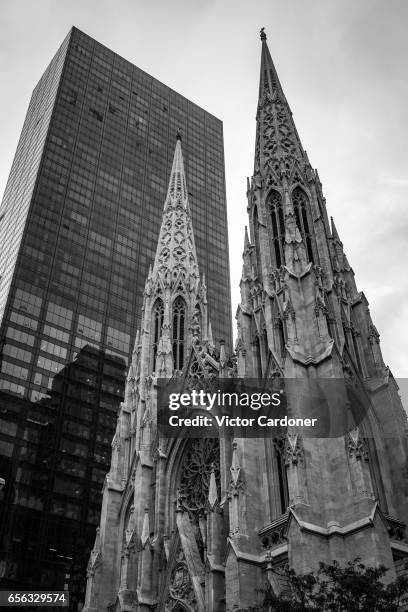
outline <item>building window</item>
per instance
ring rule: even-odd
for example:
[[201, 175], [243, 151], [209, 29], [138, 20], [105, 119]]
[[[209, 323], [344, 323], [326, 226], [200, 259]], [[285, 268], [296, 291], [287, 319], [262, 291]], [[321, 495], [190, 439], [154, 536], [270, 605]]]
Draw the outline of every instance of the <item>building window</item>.
[[182, 370], [184, 363], [184, 350], [185, 328], [185, 313], [186, 309], [184, 300], [179, 295], [176, 299], [173, 305], [173, 352], [174, 370]]
[[153, 307], [153, 366], [153, 370], [155, 370], [157, 353], [159, 341], [161, 336], [161, 332], [163, 324], [164, 312], [164, 307], [163, 302], [159, 297], [156, 301]]
[[259, 277], [261, 276], [262, 267], [261, 264], [261, 256], [260, 243], [259, 226], [258, 209], [255, 205], [253, 217], [254, 237], [255, 241], [256, 259], [257, 272]]
[[262, 379], [263, 372], [262, 363], [262, 359], [261, 344], [259, 336], [257, 335], [255, 339], [254, 345], [255, 351], [255, 358], [256, 362], [257, 376]]
[[277, 268], [284, 264], [284, 251], [285, 229], [281, 195], [273, 190], [269, 197], [269, 204], [272, 226], [272, 231], [273, 253], [274, 254]]
[[274, 438], [273, 443], [275, 451], [275, 463], [278, 480], [279, 490], [279, 494], [280, 510], [283, 515], [286, 512], [289, 504], [289, 496], [287, 474], [285, 463], [285, 440], [283, 436]]
[[309, 261], [314, 262], [308, 219], [307, 210], [307, 198], [304, 192], [300, 188], [296, 188], [293, 192], [293, 196], [292, 197], [297, 226], [305, 244]]
[[277, 453], [276, 455], [279, 486], [280, 498], [281, 511], [283, 515], [287, 511], [288, 503], [288, 486], [286, 469], [284, 463], [283, 458], [281, 453]]

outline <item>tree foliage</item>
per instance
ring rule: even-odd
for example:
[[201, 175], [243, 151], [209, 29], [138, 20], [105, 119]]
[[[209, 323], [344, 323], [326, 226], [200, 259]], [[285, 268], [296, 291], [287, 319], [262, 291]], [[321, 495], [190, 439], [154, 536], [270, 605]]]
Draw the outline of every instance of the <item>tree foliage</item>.
[[385, 566], [373, 567], [367, 567], [357, 558], [347, 563], [343, 568], [336, 560], [330, 564], [320, 563], [318, 572], [297, 575], [294, 570], [288, 569], [285, 574], [285, 580], [288, 586], [278, 597], [270, 587], [263, 591], [263, 604], [248, 608], [241, 612], [308, 612], [312, 611], [345, 612], [394, 612], [408, 610], [408, 577], [401, 576], [386, 585], [383, 580], [387, 572]]

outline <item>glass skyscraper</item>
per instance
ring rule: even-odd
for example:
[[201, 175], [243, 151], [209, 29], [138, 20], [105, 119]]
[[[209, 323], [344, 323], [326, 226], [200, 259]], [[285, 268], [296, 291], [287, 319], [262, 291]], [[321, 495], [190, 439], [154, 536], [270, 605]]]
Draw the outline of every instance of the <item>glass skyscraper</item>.
[[102, 482], [109, 467], [110, 445], [124, 388], [124, 378], [140, 318], [143, 286], [155, 251], [177, 131], [181, 129], [199, 266], [205, 272], [214, 337], [232, 345], [228, 249], [222, 122], [77, 29], [73, 27], [34, 90], [0, 210], [0, 474], [7, 482], [0, 496], [0, 584], [2, 588], [62, 588], [68, 583], [75, 602], [82, 592], [86, 563], [99, 518]]

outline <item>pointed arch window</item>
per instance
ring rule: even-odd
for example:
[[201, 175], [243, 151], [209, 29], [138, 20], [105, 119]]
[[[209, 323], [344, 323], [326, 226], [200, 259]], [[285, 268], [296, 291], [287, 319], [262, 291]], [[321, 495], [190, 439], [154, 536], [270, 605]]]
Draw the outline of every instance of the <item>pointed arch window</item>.
[[182, 370], [184, 363], [185, 326], [186, 312], [186, 306], [184, 301], [179, 295], [176, 299], [173, 305], [173, 326], [172, 330], [173, 344], [173, 354], [174, 370]]
[[292, 199], [297, 225], [305, 244], [309, 261], [314, 263], [311, 234], [310, 232], [307, 212], [308, 200], [303, 190], [298, 187], [293, 192]]
[[275, 258], [277, 268], [284, 264], [284, 251], [285, 229], [281, 195], [276, 191], [272, 191], [269, 197], [269, 204], [272, 226], [272, 236], [273, 254]]
[[189, 515], [193, 522], [199, 522], [199, 518], [203, 513], [207, 506], [211, 475], [212, 470], [214, 470], [218, 499], [221, 499], [220, 468], [220, 449], [219, 438], [197, 438], [189, 441], [184, 450], [178, 482], [179, 503]]
[[163, 325], [164, 313], [164, 305], [162, 299], [158, 298], [154, 304], [152, 313], [153, 325], [153, 371], [156, 366], [156, 361], [158, 346], [160, 339]]

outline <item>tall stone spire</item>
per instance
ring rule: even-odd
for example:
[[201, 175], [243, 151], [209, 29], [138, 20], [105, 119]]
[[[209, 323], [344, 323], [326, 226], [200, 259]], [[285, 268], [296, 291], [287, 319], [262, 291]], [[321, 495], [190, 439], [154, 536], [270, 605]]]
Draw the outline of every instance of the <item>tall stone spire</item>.
[[152, 274], [152, 279], [156, 280], [159, 275], [163, 280], [171, 274], [173, 280], [177, 279], [181, 273], [190, 280], [190, 286], [196, 288], [199, 278], [196, 250], [186, 183], [180, 133], [178, 133], [173, 162], [166, 199], [164, 205], [164, 210]]
[[262, 42], [261, 61], [260, 75], [259, 96], [259, 101], [263, 96], [264, 92], [268, 91], [272, 97], [279, 99], [289, 107], [276, 71], [267, 43], [267, 37], [263, 27], [261, 30], [260, 37]]
[[[262, 27], [261, 34], [262, 45], [259, 95], [257, 117], [256, 145], [254, 175], [267, 173], [269, 164], [276, 165], [277, 160], [285, 160], [285, 158], [294, 158], [300, 161], [306, 157], [292, 118], [292, 114], [281, 85], [266, 41], [266, 35]], [[275, 170], [280, 169], [278, 164]]]
[[[384, 564], [393, 572], [398, 571], [392, 533], [387, 523], [389, 514], [404, 525], [408, 517], [408, 489], [400, 478], [407, 465], [406, 417], [393, 380], [382, 359], [378, 333], [371, 319], [366, 296], [358, 289], [334, 222], [330, 224], [319, 176], [311, 167], [299, 138], [267, 45], [265, 31], [261, 29], [262, 51], [256, 134], [255, 171], [247, 190], [250, 235], [245, 239], [240, 305], [237, 310], [238, 328], [237, 356], [239, 375], [251, 378], [294, 380], [302, 402], [308, 393], [299, 391], [304, 380], [321, 380], [321, 389], [334, 382], [345, 390], [347, 400], [341, 402], [349, 415], [337, 437], [312, 438], [297, 430], [282, 431], [282, 436], [251, 448], [251, 439], [239, 439], [239, 466], [237, 450], [234, 446], [231, 464], [230, 519], [231, 547], [241, 559], [248, 553], [254, 556], [258, 543], [246, 530], [245, 517], [250, 516], [253, 525], [260, 505], [262, 484], [251, 493], [259, 468], [248, 458], [256, 456], [259, 465], [263, 463], [270, 490], [262, 500], [262, 507], [269, 511], [258, 520], [266, 525], [259, 530], [273, 568], [285, 544], [288, 564], [298, 573], [312, 570], [318, 561], [341, 559], [345, 562], [359, 556], [365, 564]], [[232, 552], [226, 560], [226, 575], [244, 576], [246, 571], [237, 565]], [[247, 607], [246, 586], [242, 583], [242, 595], [229, 598], [230, 609]], [[356, 420], [354, 400], [363, 396], [365, 418], [361, 424]], [[326, 414], [334, 415], [337, 409], [336, 393], [327, 394]], [[245, 474], [245, 490], [237, 490], [236, 481]], [[338, 495], [339, 482], [348, 483]], [[257, 275], [248, 275], [249, 262]], [[272, 586], [278, 590], [284, 587], [271, 581]], [[331, 536], [341, 533], [341, 541]], [[279, 456], [279, 462], [270, 461]]]
[[[181, 134], [178, 132], [167, 194], [165, 199], [162, 220], [153, 268], [149, 271], [145, 291], [145, 315], [144, 330], [151, 330], [152, 337], [159, 333], [159, 338], [154, 339], [156, 346], [153, 367], [157, 374], [165, 378], [171, 375], [180, 363], [174, 363], [172, 322], [174, 314], [174, 301], [178, 294], [183, 303], [181, 316], [184, 322], [186, 314], [192, 317], [198, 293], [202, 294], [205, 290], [200, 281], [192, 221], [190, 210], [181, 143]], [[156, 300], [161, 302], [163, 310], [158, 329], [151, 319], [151, 309]]]

